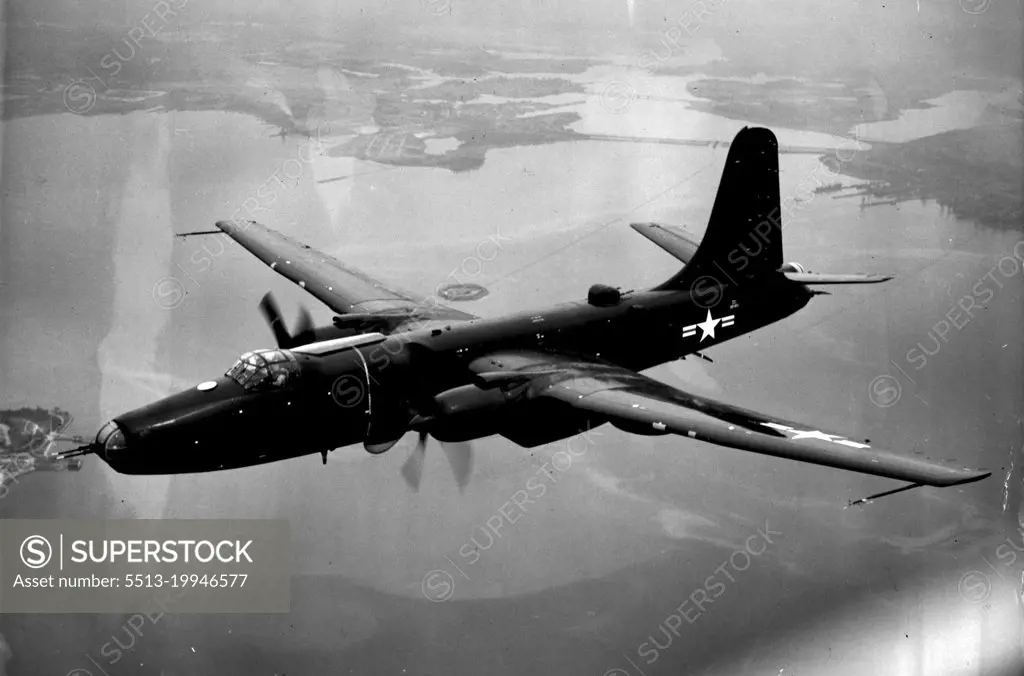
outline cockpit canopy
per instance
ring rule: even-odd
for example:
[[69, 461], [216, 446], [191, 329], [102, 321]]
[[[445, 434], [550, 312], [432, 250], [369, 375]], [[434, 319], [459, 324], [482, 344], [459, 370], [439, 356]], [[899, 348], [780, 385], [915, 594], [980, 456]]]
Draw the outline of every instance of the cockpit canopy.
[[246, 353], [224, 374], [249, 391], [284, 387], [298, 377], [300, 373], [300, 368], [294, 355], [287, 350], [275, 349], [264, 349]]

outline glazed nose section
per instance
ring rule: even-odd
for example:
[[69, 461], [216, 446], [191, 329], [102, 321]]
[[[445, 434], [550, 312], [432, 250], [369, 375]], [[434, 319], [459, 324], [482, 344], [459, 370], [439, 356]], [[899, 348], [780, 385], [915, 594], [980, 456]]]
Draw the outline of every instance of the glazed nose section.
[[116, 422], [110, 421], [103, 426], [97, 434], [95, 442], [99, 448], [97, 452], [105, 461], [113, 467], [117, 465], [119, 460], [123, 460], [127, 451], [127, 445], [124, 432]]

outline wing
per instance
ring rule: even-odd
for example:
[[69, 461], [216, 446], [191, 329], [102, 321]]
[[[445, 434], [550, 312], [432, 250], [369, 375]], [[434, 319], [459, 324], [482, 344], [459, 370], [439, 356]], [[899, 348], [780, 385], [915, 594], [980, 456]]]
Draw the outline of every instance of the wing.
[[968, 483], [989, 476], [990, 472], [948, 466], [921, 456], [905, 456], [811, 426], [770, 416], [685, 392], [637, 373], [615, 366], [538, 353], [516, 352], [490, 355], [476, 360], [469, 365], [485, 388], [500, 383], [528, 382], [527, 398], [552, 398], [605, 418], [621, 427], [654, 434], [671, 433], [731, 448], [932, 486], [950, 486]]
[[385, 284], [354, 268], [345, 265], [336, 259], [261, 224], [254, 221], [217, 221], [216, 226], [279, 274], [292, 281], [339, 314], [386, 315], [415, 316], [424, 319], [441, 319], [462, 320], [473, 319], [473, 315], [450, 308], [439, 303], [433, 298], [420, 297]]

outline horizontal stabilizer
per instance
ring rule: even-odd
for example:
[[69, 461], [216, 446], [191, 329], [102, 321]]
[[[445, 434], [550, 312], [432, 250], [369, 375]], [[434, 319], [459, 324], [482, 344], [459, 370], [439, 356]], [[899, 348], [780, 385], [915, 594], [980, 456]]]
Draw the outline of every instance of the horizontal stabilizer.
[[681, 230], [673, 226], [650, 222], [644, 223], [631, 223], [630, 227], [653, 242], [685, 264], [690, 262], [700, 243], [692, 239]]
[[785, 276], [792, 281], [805, 284], [835, 285], [856, 284], [871, 284], [884, 282], [892, 279], [895, 275], [875, 274], [862, 274], [858, 273], [842, 274], [817, 273], [809, 272], [785, 272]]

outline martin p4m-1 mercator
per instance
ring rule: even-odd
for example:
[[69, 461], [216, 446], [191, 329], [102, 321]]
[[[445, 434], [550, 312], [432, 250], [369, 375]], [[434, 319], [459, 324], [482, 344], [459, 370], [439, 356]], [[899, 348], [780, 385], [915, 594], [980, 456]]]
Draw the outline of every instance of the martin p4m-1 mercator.
[[393, 288], [310, 247], [253, 221], [222, 221], [205, 234], [223, 232], [277, 272], [300, 286], [336, 313], [332, 324], [317, 328], [304, 310], [297, 330], [289, 333], [270, 294], [260, 303], [279, 346], [247, 352], [221, 376], [117, 417], [102, 427], [93, 442], [61, 455], [97, 454], [116, 471], [128, 474], [177, 474], [231, 469], [313, 454], [360, 443], [373, 455], [387, 451], [412, 430], [420, 439], [401, 472], [412, 486], [419, 485], [427, 436], [441, 441], [461, 489], [468, 480], [472, 459], [467, 441], [497, 434], [528, 448], [573, 436], [606, 423], [636, 435], [679, 435], [710, 444], [909, 482], [882, 495], [923, 485], [954, 486], [980, 480], [991, 473], [876, 448], [872, 443], [692, 394], [638, 373], [643, 370], [702, 351], [782, 319], [804, 307], [823, 285], [879, 283], [892, 277], [867, 274], [817, 274], [783, 261], [777, 139], [767, 128], [743, 128], [732, 142], [706, 231], [699, 244], [672, 226], [636, 222], [632, 227], [684, 263], [680, 271], [662, 284], [646, 290], [624, 292], [602, 284], [591, 287], [586, 300], [486, 319]]

